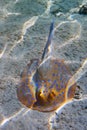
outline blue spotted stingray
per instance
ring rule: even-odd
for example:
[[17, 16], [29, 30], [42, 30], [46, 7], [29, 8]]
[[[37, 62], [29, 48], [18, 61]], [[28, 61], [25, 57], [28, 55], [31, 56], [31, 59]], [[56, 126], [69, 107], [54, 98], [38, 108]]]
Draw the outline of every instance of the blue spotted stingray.
[[72, 85], [68, 89], [67, 84], [72, 75], [70, 72], [69, 68], [64, 62], [64, 60], [55, 58], [49, 54], [49, 50], [51, 46], [52, 36], [53, 38], [54, 20], [51, 24], [49, 34], [48, 39], [43, 52], [41, 59], [34, 59], [30, 60], [29, 64], [25, 68], [21, 76], [21, 81], [20, 85], [17, 89], [17, 95], [20, 102], [29, 108], [32, 109], [44, 112], [49, 112], [57, 109], [63, 105], [65, 103], [73, 98], [75, 93], [76, 84]]

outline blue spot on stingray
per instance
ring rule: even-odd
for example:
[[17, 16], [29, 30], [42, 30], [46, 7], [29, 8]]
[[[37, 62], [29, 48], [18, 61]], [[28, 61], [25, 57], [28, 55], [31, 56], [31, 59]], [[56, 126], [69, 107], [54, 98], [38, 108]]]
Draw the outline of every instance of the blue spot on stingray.
[[39, 85], [37, 81], [35, 84], [35, 86], [38, 88]]
[[30, 82], [31, 85], [34, 83]]
[[58, 84], [56, 84], [56, 87], [58, 87]]
[[59, 68], [60, 66], [61, 68], [61, 63], [57, 63]]
[[52, 80], [48, 79], [48, 82], [51, 83], [51, 81]]
[[23, 83], [22, 81], [21, 86], [23, 86], [24, 88], [25, 84], [24, 81]]
[[54, 81], [50, 87], [51, 88], [53, 88], [56, 82], [56, 80], [54, 80]]
[[26, 78], [26, 84], [28, 84], [28, 78]]
[[22, 88], [22, 93], [25, 94], [25, 90], [26, 89]]
[[52, 76], [55, 76], [55, 73], [53, 73]]
[[62, 96], [64, 93], [65, 92], [62, 92]]
[[62, 75], [58, 76], [60, 77], [60, 81], [62, 82]]
[[30, 105], [32, 101], [32, 96], [29, 95], [28, 102]]
[[45, 83], [44, 87], [46, 88], [47, 87]]
[[56, 61], [53, 63], [58, 64], [58, 62]]
[[61, 84], [61, 88], [65, 88], [65, 86], [62, 82]]

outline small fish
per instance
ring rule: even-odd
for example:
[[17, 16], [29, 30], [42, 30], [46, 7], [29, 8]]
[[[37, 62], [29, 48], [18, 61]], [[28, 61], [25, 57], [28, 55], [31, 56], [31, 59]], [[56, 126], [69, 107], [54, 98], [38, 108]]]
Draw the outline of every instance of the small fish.
[[58, 59], [50, 55], [49, 50], [49, 49], [51, 45], [51, 41], [53, 36], [54, 22], [54, 20], [51, 24], [48, 39], [43, 52], [41, 59], [34, 59], [30, 60], [30, 62], [24, 70], [21, 76], [21, 81], [20, 85], [17, 89], [17, 95], [20, 102], [26, 106], [31, 109], [36, 110], [43, 112], [48, 112], [53, 111], [57, 109], [70, 100], [74, 97], [75, 92], [76, 84], [74, 84], [68, 88], [67, 85], [67, 84], [69, 80], [72, 76], [69, 69], [62, 59]]

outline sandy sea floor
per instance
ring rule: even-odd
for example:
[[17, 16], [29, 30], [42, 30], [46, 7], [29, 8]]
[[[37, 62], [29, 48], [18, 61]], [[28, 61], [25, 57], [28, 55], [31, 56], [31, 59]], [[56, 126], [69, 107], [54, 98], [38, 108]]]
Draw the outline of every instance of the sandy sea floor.
[[[40, 0], [0, 0], [0, 130], [87, 130], [87, 15], [81, 15], [78, 13], [79, 7], [87, 2], [86, 0], [71, 0]], [[55, 112], [44, 113], [28, 109], [19, 102], [17, 95], [16, 90], [20, 82], [20, 75], [26, 65], [29, 63], [30, 59], [36, 58], [38, 57], [40, 59], [48, 36], [50, 24], [53, 18], [55, 21], [55, 31], [53, 39], [53, 42], [55, 49], [53, 52], [53, 56], [60, 59], [64, 59], [68, 66], [69, 66], [72, 73], [75, 77], [77, 86], [76, 90], [76, 94], [72, 102], [71, 102]]]

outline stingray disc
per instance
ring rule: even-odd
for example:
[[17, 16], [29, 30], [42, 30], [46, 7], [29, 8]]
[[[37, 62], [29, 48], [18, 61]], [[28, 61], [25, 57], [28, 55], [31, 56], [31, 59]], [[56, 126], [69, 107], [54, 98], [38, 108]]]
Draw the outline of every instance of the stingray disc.
[[40, 64], [40, 61], [38, 60], [32, 60], [25, 70], [24, 71], [22, 75], [21, 85], [20, 86], [17, 90], [17, 94], [20, 101], [26, 106], [32, 109], [35, 109], [41, 111], [52, 111], [58, 108], [66, 102], [72, 99], [74, 95], [75, 91], [75, 89], [76, 85], [71, 86], [68, 90], [67, 87], [68, 80], [72, 77], [70, 76], [72, 76], [69, 70], [66, 65], [65, 65], [63, 60], [53, 59], [55, 58], [49, 57], [45, 62]]

